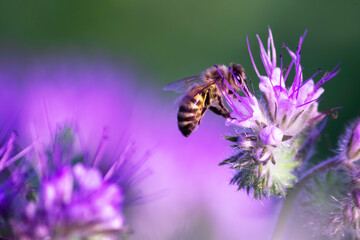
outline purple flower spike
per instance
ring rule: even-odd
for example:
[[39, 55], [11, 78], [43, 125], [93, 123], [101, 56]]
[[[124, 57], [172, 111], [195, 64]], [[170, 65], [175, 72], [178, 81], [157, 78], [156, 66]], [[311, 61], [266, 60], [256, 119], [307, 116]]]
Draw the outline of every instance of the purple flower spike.
[[65, 166], [59, 170], [56, 174], [47, 180], [43, 181], [40, 194], [40, 199], [36, 202], [29, 202], [21, 218], [12, 220], [13, 234], [21, 239], [38, 239], [48, 237], [55, 239], [62, 239], [74, 236], [81, 238], [100, 236], [106, 236], [111, 237], [123, 233], [125, 225], [125, 220], [121, 210], [123, 201], [123, 194], [119, 187], [115, 184], [103, 182], [101, 174], [97, 168], [87, 168], [79, 163], [73, 167]]
[[[134, 175], [139, 166], [129, 162], [134, 150], [132, 146], [124, 148], [118, 158], [106, 160], [95, 151], [94, 157], [97, 161], [91, 160], [85, 162], [85, 158], [80, 153], [80, 162], [78, 154], [73, 151], [76, 137], [71, 126], [67, 125], [58, 128], [53, 137], [50, 147], [37, 148], [37, 155], [42, 157], [37, 158], [37, 161], [30, 161], [36, 166], [46, 166], [46, 168], [42, 167], [32, 173], [39, 182], [37, 186], [33, 186], [31, 190], [35, 196], [28, 200], [22, 199], [21, 206], [10, 218], [12, 234], [16, 239], [42, 239], [46, 238], [57, 239], [121, 239], [129, 232], [123, 212], [125, 204], [131, 203], [130, 197], [137, 197], [130, 190]], [[0, 208], [2, 197], [0, 192]], [[30, 182], [31, 178], [25, 181]]]
[[[261, 75], [258, 70], [253, 59], [248, 39], [247, 41], [250, 57], [256, 73], [260, 80], [259, 87], [264, 97], [264, 101], [260, 101], [252, 96], [246, 96], [252, 104], [244, 104], [244, 99], [242, 99], [240, 104], [231, 98], [226, 98], [233, 110], [232, 119], [228, 119], [228, 123], [243, 127], [249, 127], [260, 131], [259, 125], [256, 127], [254, 123], [257, 122], [267, 125], [279, 125], [284, 134], [294, 136], [311, 126], [320, 121], [325, 115], [317, 110], [318, 105], [317, 101], [324, 91], [324, 89], [320, 87], [338, 73], [337, 69], [339, 65], [332, 71], [324, 76], [319, 82], [315, 84], [313, 79], [321, 70], [317, 71], [312, 77], [303, 82], [303, 70], [300, 63], [301, 55], [301, 46], [307, 32], [305, 31], [304, 35], [300, 37], [298, 49], [294, 52], [285, 46], [292, 59], [290, 67], [283, 76], [282, 59], [280, 68], [276, 66], [276, 52], [272, 33], [269, 28], [268, 46], [266, 51], [259, 36], [257, 35], [260, 48], [260, 56], [265, 69], [266, 75]], [[285, 84], [292, 66], [295, 66], [295, 74], [294, 79], [290, 87], [286, 89]], [[242, 115], [250, 112], [254, 113], [249, 117], [245, 119]]]
[[[235, 97], [231, 97], [225, 92], [223, 96], [233, 110], [231, 117], [226, 120], [227, 124], [239, 127], [236, 135], [225, 138], [238, 143], [235, 145], [241, 152], [226, 160], [221, 164], [231, 163], [233, 169], [239, 170], [231, 182], [238, 184], [240, 188], [246, 188], [248, 192], [253, 189], [255, 197], [274, 195], [284, 195], [287, 188], [291, 187], [296, 178], [293, 173], [299, 161], [295, 158], [305, 138], [304, 135], [308, 132], [328, 114], [318, 112], [318, 100], [324, 91], [321, 86], [332, 78], [338, 73], [337, 68], [326, 74], [315, 84], [313, 78], [322, 70], [318, 71], [305, 81], [303, 80], [304, 70], [301, 65], [301, 47], [307, 31], [300, 38], [298, 46], [295, 53], [286, 46], [284, 47], [292, 59], [289, 68], [284, 73], [282, 55], [280, 55], [280, 67], [277, 66], [275, 45], [271, 29], [269, 29], [269, 35], [267, 41], [267, 46], [264, 46], [259, 36], [257, 35], [260, 51], [260, 57], [266, 74], [261, 74], [255, 63], [248, 38], [247, 43], [249, 53], [255, 72], [260, 80], [259, 87], [262, 95], [260, 99], [251, 94], [246, 94], [249, 89], [241, 89], [245, 94], [245, 98], [234, 93]], [[290, 78], [289, 72], [293, 68], [295, 73], [291, 84], [289, 84]], [[286, 88], [285, 81], [291, 86]], [[258, 176], [254, 181], [253, 176]], [[249, 184], [248, 179], [252, 179]]]

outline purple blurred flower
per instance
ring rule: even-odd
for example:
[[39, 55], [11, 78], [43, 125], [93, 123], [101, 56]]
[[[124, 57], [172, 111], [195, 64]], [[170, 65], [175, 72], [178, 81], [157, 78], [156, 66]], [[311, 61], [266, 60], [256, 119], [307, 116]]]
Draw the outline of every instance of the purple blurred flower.
[[15, 236], [19, 239], [39, 239], [47, 237], [54, 239], [94, 237], [98, 236], [114, 238], [125, 231], [125, 220], [122, 211], [123, 195], [120, 188], [115, 184], [105, 182], [101, 174], [97, 168], [87, 168], [83, 164], [79, 163], [73, 167], [69, 166], [65, 166], [58, 170], [58, 172], [49, 178], [42, 181], [40, 188], [39, 199], [35, 202], [30, 201], [26, 206], [24, 211], [19, 219], [12, 220], [12, 224]]
[[[98, 237], [112, 239], [118, 239], [129, 232], [123, 209], [140, 199], [138, 189], [133, 187], [141, 177], [145, 177], [138, 170], [147, 157], [134, 152], [134, 145], [126, 135], [132, 133], [129, 128], [131, 121], [130, 114], [132, 107], [130, 101], [132, 94], [131, 82], [124, 84], [124, 82], [116, 83], [119, 79], [127, 79], [130, 71], [120, 71], [105, 61], [86, 62], [73, 60], [61, 61], [51, 59], [24, 65], [20, 74], [7, 64], [0, 65], [1, 82], [10, 82], [11, 89], [6, 97], [12, 96], [14, 105], [11, 109], [3, 108], [3, 113], [13, 114], [12, 108], [19, 109], [13, 125], [21, 134], [22, 143], [33, 142], [30, 146], [17, 154], [13, 154], [15, 134], [11, 136], [10, 140], [0, 148], [0, 174], [1, 178], [0, 207], [0, 236], [22, 239], [42, 239], [46, 237], [53, 239]], [[32, 149], [31, 154], [22, 157]]]
[[[276, 52], [273, 38], [270, 28], [266, 51], [258, 35], [260, 49], [260, 56], [267, 75], [261, 75], [256, 66], [250, 50], [249, 41], [247, 40], [250, 56], [256, 73], [260, 80], [259, 87], [262, 94], [261, 100], [257, 99], [251, 91], [242, 89], [245, 96], [236, 95], [233, 99], [225, 94], [223, 95], [233, 110], [231, 117], [227, 119], [227, 124], [239, 127], [236, 136], [230, 136], [225, 138], [238, 144], [233, 147], [240, 148], [240, 152], [220, 164], [231, 164], [233, 168], [238, 170], [231, 182], [248, 191], [253, 190], [255, 197], [274, 195], [285, 195], [286, 190], [291, 187], [296, 178], [293, 174], [295, 168], [299, 163], [296, 155], [304, 141], [305, 135], [309, 131], [327, 115], [318, 111], [318, 99], [324, 90], [321, 86], [337, 74], [336, 68], [322, 77], [320, 81], [315, 84], [313, 78], [320, 70], [307, 80], [303, 81], [303, 70], [300, 63], [301, 48], [306, 32], [300, 39], [296, 52], [291, 51], [286, 45], [285, 47], [292, 59], [288, 70], [283, 69], [282, 56], [280, 67], [276, 66]], [[289, 73], [294, 65], [295, 75], [290, 87], [286, 87], [286, 82], [289, 78]]]
[[[64, 239], [71, 238], [79, 239], [91, 237], [106, 237], [110, 239], [118, 239], [129, 232], [123, 213], [125, 203], [126, 205], [124, 191], [128, 190], [129, 173], [126, 161], [130, 161], [131, 154], [126, 149], [119, 158], [105, 162], [100, 156], [95, 155], [94, 161], [87, 159], [85, 153], [78, 152], [73, 150], [76, 143], [76, 135], [70, 126], [63, 126], [58, 129], [49, 147], [35, 144], [35, 155], [24, 160], [33, 165], [36, 173], [33, 178], [22, 179], [26, 182], [35, 181], [39, 183], [33, 187], [34, 197], [24, 201], [24, 208], [19, 208], [11, 217], [11, 222], [14, 238], [19, 239], [42, 239], [46, 237], [53, 239]], [[127, 176], [127, 179], [122, 176]]]

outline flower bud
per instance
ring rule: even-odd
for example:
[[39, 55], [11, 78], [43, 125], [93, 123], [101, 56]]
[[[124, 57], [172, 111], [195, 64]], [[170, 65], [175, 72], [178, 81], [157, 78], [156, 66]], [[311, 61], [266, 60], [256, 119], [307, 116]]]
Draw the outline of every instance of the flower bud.
[[262, 129], [260, 133], [260, 138], [263, 145], [269, 145], [276, 146], [280, 143], [281, 143], [283, 137], [283, 133], [282, 130], [274, 126], [269, 125]]
[[258, 142], [258, 137], [254, 135], [245, 135], [243, 136], [239, 136], [237, 142], [239, 147], [244, 149], [248, 149], [255, 148], [257, 146]]

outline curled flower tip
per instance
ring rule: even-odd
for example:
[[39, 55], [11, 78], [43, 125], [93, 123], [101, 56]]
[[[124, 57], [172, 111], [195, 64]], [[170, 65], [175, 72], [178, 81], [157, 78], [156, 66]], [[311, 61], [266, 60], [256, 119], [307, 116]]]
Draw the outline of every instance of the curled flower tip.
[[339, 154], [342, 160], [345, 161], [350, 162], [354, 162], [358, 160], [360, 160], [360, 118], [358, 118], [350, 124], [347, 128], [344, 135], [340, 138], [339, 143]]
[[359, 160], [360, 158], [360, 119], [357, 119], [355, 122], [354, 126], [352, 127], [351, 132], [350, 138], [347, 145], [347, 149], [346, 154], [349, 160], [354, 161]]

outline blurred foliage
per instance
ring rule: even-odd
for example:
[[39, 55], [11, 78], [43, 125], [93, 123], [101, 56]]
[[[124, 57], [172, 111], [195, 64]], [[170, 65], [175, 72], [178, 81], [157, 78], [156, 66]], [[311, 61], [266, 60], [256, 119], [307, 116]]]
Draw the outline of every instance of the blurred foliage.
[[[167, 83], [188, 76], [198, 74], [213, 64], [236, 62], [243, 64], [250, 78], [256, 79], [247, 50], [245, 38], [248, 34], [253, 51], [258, 52], [256, 33], [265, 41], [267, 37], [267, 25], [272, 28], [278, 53], [285, 52], [281, 47], [284, 41], [292, 50], [296, 47], [300, 35], [308, 28], [308, 33], [303, 46], [302, 56], [305, 78], [310, 76], [320, 67], [325, 70], [331, 70], [338, 62], [342, 62], [341, 73], [325, 85], [326, 91], [320, 108], [324, 110], [343, 105], [338, 121], [329, 121], [326, 131], [331, 137], [322, 140], [330, 139], [331, 145], [324, 141], [323, 148], [334, 148], [337, 137], [343, 129], [343, 124], [360, 113], [360, 106], [357, 93], [360, 86], [360, 81], [358, 76], [359, 64], [357, 58], [360, 53], [359, 43], [360, 39], [360, 0], [350, 0], [341, 2], [324, 0], [314, 1], [307, 0], [303, 1], [243, 1], [235, 0], [217, 1], [213, 0], [205, 1], [166, 1], [162, 0], [142, 1], [138, 0], [80, 1], [69, 0], [57, 1], [0, 1], [0, 42], [2, 46], [27, 49], [34, 53], [52, 50], [74, 48], [83, 51], [103, 51], [115, 57], [131, 62], [141, 76], [141, 81], [154, 85], [162, 98], [175, 99], [173, 94], [160, 92], [161, 87]], [[289, 63], [290, 59], [285, 53], [284, 64]], [[260, 58], [255, 58], [256, 61], [260, 67]]]

